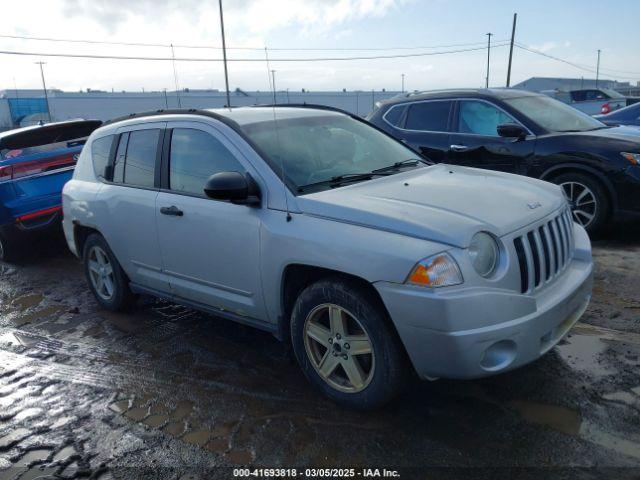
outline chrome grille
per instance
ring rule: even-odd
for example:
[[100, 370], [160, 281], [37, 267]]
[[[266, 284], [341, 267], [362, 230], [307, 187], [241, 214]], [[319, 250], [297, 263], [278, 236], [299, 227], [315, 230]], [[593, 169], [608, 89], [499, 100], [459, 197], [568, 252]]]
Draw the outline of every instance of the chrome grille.
[[516, 252], [520, 271], [521, 287], [521, 293], [529, 293], [541, 287], [552, 280], [562, 272], [571, 259], [574, 247], [573, 230], [570, 210], [566, 209], [554, 218], [514, 238], [514, 245]]

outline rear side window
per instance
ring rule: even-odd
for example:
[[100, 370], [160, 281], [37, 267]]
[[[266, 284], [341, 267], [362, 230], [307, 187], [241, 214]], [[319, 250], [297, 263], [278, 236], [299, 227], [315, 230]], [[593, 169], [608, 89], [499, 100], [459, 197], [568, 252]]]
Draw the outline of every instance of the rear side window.
[[200, 130], [178, 128], [173, 130], [172, 134], [169, 164], [169, 185], [171, 190], [197, 195], [204, 196], [204, 186], [209, 177], [214, 174], [225, 171], [233, 171], [244, 172], [245, 170], [233, 155], [222, 143], [209, 133]]
[[[140, 130], [129, 132], [129, 137], [126, 149], [126, 153], [124, 161], [124, 175], [123, 182], [129, 185], [145, 187], [154, 187], [156, 157], [160, 133], [160, 129], [150, 129], [148, 130]], [[119, 147], [118, 152], [118, 158], [121, 152]]]
[[385, 113], [383, 117], [386, 122], [394, 126], [399, 127], [405, 110], [407, 105], [398, 105], [392, 107]]
[[448, 123], [451, 101], [431, 101], [429, 102], [421, 102], [410, 105], [408, 110], [405, 128], [410, 130], [414, 130], [438, 132], [444, 132], [448, 131]]
[[94, 170], [95, 173], [98, 178], [103, 179], [104, 177], [105, 168], [108, 164], [111, 148], [113, 141], [113, 135], [110, 135], [96, 139], [92, 142], [91, 149], [91, 153]]

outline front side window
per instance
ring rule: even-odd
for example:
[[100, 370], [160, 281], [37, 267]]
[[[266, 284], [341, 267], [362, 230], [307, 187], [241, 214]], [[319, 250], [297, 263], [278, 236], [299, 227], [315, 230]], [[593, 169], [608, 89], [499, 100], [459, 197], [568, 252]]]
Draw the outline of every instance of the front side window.
[[451, 101], [431, 101], [427, 102], [420, 102], [410, 105], [407, 116], [405, 128], [411, 130], [438, 132], [446, 132], [447, 130], [450, 109], [451, 105]]
[[[364, 123], [342, 114], [318, 114], [295, 118], [284, 118], [241, 125], [242, 130], [269, 160], [272, 168], [279, 175], [283, 174], [290, 184], [301, 194], [331, 188], [331, 185], [323, 184], [309, 189], [310, 185], [330, 181], [336, 177], [352, 174], [366, 173], [378, 169], [391, 166], [396, 163], [419, 158], [417, 153], [387, 135]], [[416, 160], [414, 166], [423, 165], [420, 160]]]
[[497, 129], [498, 125], [506, 123], [516, 123], [512, 117], [496, 107], [488, 103], [479, 101], [470, 100], [460, 101], [458, 120], [458, 132], [463, 133], [490, 136], [498, 136]]
[[572, 107], [559, 101], [543, 95], [529, 95], [525, 96], [506, 99], [503, 101], [534, 122], [542, 128], [550, 132], [558, 132], [585, 131], [594, 130], [606, 127], [603, 123]]
[[229, 150], [218, 140], [210, 134], [200, 130], [176, 128], [172, 133], [169, 166], [169, 188], [175, 191], [204, 196], [204, 186], [209, 177], [217, 172], [232, 171], [244, 172], [245, 170]]
[[129, 132], [129, 136], [124, 163], [124, 177], [123, 182], [129, 185], [145, 187], [154, 187], [155, 168], [158, 144], [160, 133], [160, 129], [150, 129], [148, 130], [140, 130]]
[[99, 178], [104, 178], [105, 167], [107, 166], [113, 140], [113, 135], [109, 135], [92, 141], [91, 150], [92, 159], [95, 175]]

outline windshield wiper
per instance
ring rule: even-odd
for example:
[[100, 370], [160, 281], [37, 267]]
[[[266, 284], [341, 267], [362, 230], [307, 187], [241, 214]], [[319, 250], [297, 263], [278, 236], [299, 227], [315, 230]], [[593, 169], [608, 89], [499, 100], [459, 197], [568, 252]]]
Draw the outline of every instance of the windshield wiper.
[[397, 162], [391, 165], [373, 170], [372, 173], [376, 173], [385, 172], [396, 170], [406, 166], [415, 166], [421, 163], [427, 164], [427, 162], [416, 158], [413, 158]]
[[372, 171], [374, 172], [356, 173], [350, 173], [332, 177], [329, 179], [304, 185], [298, 187], [298, 192], [303, 192], [308, 188], [323, 185], [328, 185], [332, 187], [340, 186], [346, 183], [369, 180], [375, 176], [387, 176], [391, 173]]

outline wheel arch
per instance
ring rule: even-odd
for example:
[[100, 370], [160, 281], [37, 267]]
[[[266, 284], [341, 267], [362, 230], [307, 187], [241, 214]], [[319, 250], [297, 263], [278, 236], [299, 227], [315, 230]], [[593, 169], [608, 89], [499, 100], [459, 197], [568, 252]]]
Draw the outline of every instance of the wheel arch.
[[73, 223], [73, 236], [76, 249], [79, 258], [83, 259], [84, 246], [88, 237], [92, 234], [95, 233], [102, 235], [100, 231], [97, 228], [85, 226], [77, 222]]
[[562, 163], [564, 164], [555, 165], [544, 172], [539, 178], [546, 181], [550, 181], [554, 178], [562, 174], [575, 172], [585, 174], [589, 176], [602, 185], [603, 185], [607, 194], [611, 209], [613, 211], [617, 210], [618, 206], [617, 198], [615, 194], [615, 190], [612, 184], [601, 171], [595, 168], [578, 163]]
[[277, 335], [280, 340], [290, 342], [290, 332], [291, 314], [296, 300], [301, 292], [309, 285], [325, 278], [334, 277], [340, 277], [357, 284], [368, 292], [377, 303], [379, 308], [383, 309], [385, 317], [395, 333], [398, 335], [396, 328], [391, 319], [384, 303], [378, 292], [370, 282], [362, 277], [341, 271], [307, 264], [294, 263], [286, 266], [283, 271], [281, 281], [281, 292], [280, 296], [281, 308], [281, 314], [278, 320], [278, 330]]

